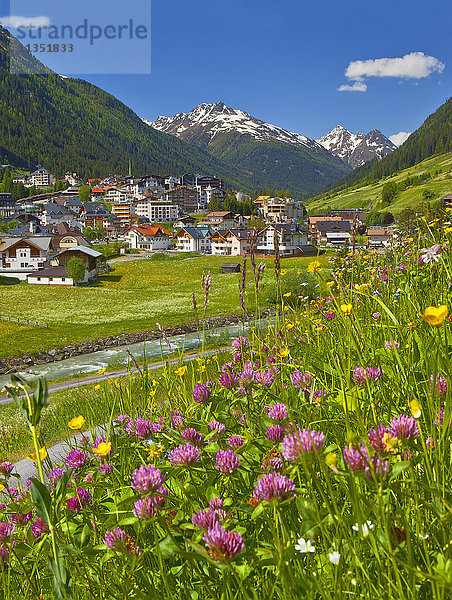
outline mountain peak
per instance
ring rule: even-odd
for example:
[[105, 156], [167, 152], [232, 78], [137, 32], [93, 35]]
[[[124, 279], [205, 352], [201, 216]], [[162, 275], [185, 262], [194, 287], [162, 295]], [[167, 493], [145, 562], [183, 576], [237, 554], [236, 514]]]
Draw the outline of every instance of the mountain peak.
[[153, 122], [143, 119], [148, 124], [158, 130], [175, 135], [189, 141], [205, 146], [218, 135], [225, 133], [240, 135], [247, 135], [259, 141], [270, 141], [286, 143], [293, 146], [315, 148], [321, 152], [321, 147], [313, 140], [300, 134], [291, 132], [253, 117], [245, 111], [227, 106], [222, 100], [214, 103], [202, 103], [196, 106], [188, 113], [181, 112], [171, 117], [160, 116]]
[[317, 142], [348, 165], [355, 168], [376, 157], [381, 158], [395, 150], [396, 146], [377, 129], [373, 129], [366, 135], [360, 131], [356, 134], [354, 134], [342, 126], [338, 125], [334, 129], [324, 136], [318, 139]]

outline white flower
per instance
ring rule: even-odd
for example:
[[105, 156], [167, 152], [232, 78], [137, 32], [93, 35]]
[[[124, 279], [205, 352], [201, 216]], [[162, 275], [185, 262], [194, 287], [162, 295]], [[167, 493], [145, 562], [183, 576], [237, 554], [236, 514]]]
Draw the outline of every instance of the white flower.
[[303, 538], [299, 538], [298, 540], [298, 544], [295, 545], [295, 549], [301, 553], [313, 553], [315, 552], [315, 548], [310, 540], [306, 540]]
[[328, 558], [331, 563], [337, 565], [339, 562], [341, 554], [337, 551], [333, 551], [333, 552], [328, 554]]
[[372, 529], [374, 528], [374, 525], [370, 522], [372, 521], [367, 521], [360, 526], [358, 523], [352, 526], [352, 529], [357, 532], [361, 532], [363, 536], [363, 537], [367, 537]]
[[441, 254], [441, 247], [438, 243], [428, 248], [424, 248], [420, 250], [420, 254], [424, 263], [429, 264], [427, 263], [437, 262], [440, 260]]

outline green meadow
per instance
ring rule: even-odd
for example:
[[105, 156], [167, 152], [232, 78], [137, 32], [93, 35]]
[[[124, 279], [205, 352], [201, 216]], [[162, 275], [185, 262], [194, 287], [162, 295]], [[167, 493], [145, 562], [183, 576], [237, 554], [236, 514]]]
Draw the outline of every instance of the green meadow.
[[[199, 317], [203, 314], [204, 293], [201, 283], [202, 273], [211, 272], [212, 281], [206, 316], [218, 316], [241, 312], [238, 291], [239, 274], [221, 274], [220, 265], [226, 262], [242, 262], [241, 257], [200, 256], [188, 258], [178, 255], [165, 260], [142, 259], [114, 264], [110, 273], [100, 277], [96, 283], [83, 287], [34, 286], [24, 282], [11, 286], [0, 286], [0, 315], [48, 323], [48, 328], [26, 326], [0, 321], [0, 359], [30, 352], [41, 352], [48, 349], [113, 335], [155, 329], [158, 322], [163, 326], [182, 324], [194, 321], [192, 294], [196, 294]], [[304, 269], [313, 258], [288, 258], [281, 261], [282, 269], [286, 268], [290, 274]], [[269, 288], [274, 281], [273, 259], [263, 259], [267, 266], [263, 276], [263, 281]], [[248, 260], [247, 293], [247, 305], [254, 306], [253, 286], [250, 262]], [[325, 265], [329, 259], [324, 254], [319, 260]]]

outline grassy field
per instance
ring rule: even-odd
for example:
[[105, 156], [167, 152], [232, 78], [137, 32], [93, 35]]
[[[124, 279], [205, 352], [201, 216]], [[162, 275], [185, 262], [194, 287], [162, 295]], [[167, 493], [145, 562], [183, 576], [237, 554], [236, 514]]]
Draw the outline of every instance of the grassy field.
[[[207, 316], [225, 315], [241, 311], [238, 295], [238, 274], [221, 274], [220, 265], [225, 262], [233, 262], [234, 258], [203, 256], [186, 259], [177, 256], [173, 259], [162, 261], [145, 259], [114, 264], [111, 273], [103, 276], [92, 286], [82, 287], [33, 286], [24, 282], [13, 286], [0, 286], [1, 313], [7, 316], [48, 323], [48, 329], [18, 325], [0, 321], [0, 358], [15, 356], [28, 352], [39, 352], [54, 347], [60, 347], [89, 339], [156, 328], [157, 322], [165, 326], [190, 322], [194, 320], [192, 301], [192, 292], [196, 293], [199, 309], [202, 315], [203, 294], [201, 283], [202, 272], [211, 271], [212, 281]], [[312, 258], [293, 258], [282, 260], [282, 267], [287, 269], [289, 273], [305, 268]], [[274, 279], [273, 260], [265, 259], [267, 266], [263, 280], [270, 285]], [[252, 288], [250, 270], [247, 277], [249, 302], [252, 306]], [[319, 259], [325, 264], [328, 260], [325, 255]]]
[[[326, 209], [370, 207], [373, 202], [373, 208], [385, 211], [390, 211], [396, 215], [406, 208], [415, 208], [423, 202], [422, 192], [427, 188], [435, 193], [435, 200], [448, 193], [452, 193], [452, 152], [427, 159], [411, 168], [404, 170], [392, 177], [385, 178], [375, 184], [342, 191], [333, 196], [324, 196], [316, 199], [308, 205], [309, 212], [314, 215], [316, 211]], [[400, 193], [396, 200], [388, 206], [381, 206], [381, 193], [383, 185], [391, 180], [398, 183], [407, 177], [417, 176], [425, 172], [430, 172], [433, 178], [424, 184], [412, 187]], [[439, 169], [443, 172], [434, 175]]]

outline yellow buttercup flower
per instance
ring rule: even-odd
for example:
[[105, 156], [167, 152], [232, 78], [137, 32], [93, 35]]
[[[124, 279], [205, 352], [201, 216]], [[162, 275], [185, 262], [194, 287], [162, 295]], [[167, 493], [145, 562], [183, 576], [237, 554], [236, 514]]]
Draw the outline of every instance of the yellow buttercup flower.
[[5, 486], [1, 485], [0, 486], [0, 492], [2, 492], [5, 488]]
[[352, 310], [352, 304], [342, 304], [341, 307], [341, 311], [347, 316], [351, 314]]
[[187, 369], [187, 366], [183, 365], [185, 366], [182, 366], [178, 369], [175, 372], [176, 375], [183, 376], [185, 373]]
[[97, 373], [101, 375], [105, 373], [106, 371], [106, 367], [105, 367], [101, 369], [97, 372]]
[[68, 424], [69, 428], [73, 429], [74, 430], [78, 430], [82, 428], [85, 423], [85, 418], [81, 415], [79, 415], [71, 420]]
[[289, 354], [289, 350], [287, 349], [282, 349], [278, 351], [278, 355], [283, 358], [288, 356]]
[[112, 446], [111, 442], [107, 442], [103, 442], [99, 443], [97, 447], [93, 448], [93, 452], [98, 455], [104, 457], [108, 455], [110, 453]]
[[330, 281], [326, 282], [327, 287], [331, 288], [332, 287], [334, 286], [335, 282], [336, 281]]
[[98, 384], [94, 386], [95, 391], [96, 390], [99, 390], [101, 386], [99, 385], [101, 384]]
[[152, 459], [157, 458], [163, 453], [164, 449], [164, 446], [160, 443], [154, 443], [149, 446], [149, 452], [148, 456], [149, 460], [154, 460]]
[[308, 264], [307, 271], [311, 273], [317, 273], [321, 271], [322, 270], [322, 266], [320, 262], [318, 261], [313, 261]]
[[302, 274], [302, 270], [298, 270], [297, 273], [297, 275], [301, 275]]
[[286, 323], [286, 329], [290, 329], [289, 330], [293, 328], [294, 326], [294, 324], [292, 323]]
[[446, 227], [444, 231], [447, 235], [448, 234], [452, 232], [452, 227], [448, 227], [447, 228]]
[[282, 269], [280, 274], [282, 275], [282, 276], [287, 274], [287, 269]]
[[[47, 451], [46, 447], [42, 447], [39, 451], [39, 457], [42, 462], [47, 456]], [[36, 453], [32, 453], [32, 454], [27, 455], [27, 459], [31, 460], [33, 462], [38, 462], [38, 457]]]
[[383, 434], [382, 441], [386, 452], [393, 453], [393, 454], [397, 452], [402, 443], [401, 440], [396, 437], [391, 435], [388, 431]]
[[448, 309], [446, 305], [442, 305], [438, 307], [429, 306], [425, 309], [424, 314], [419, 313], [419, 315], [422, 319], [428, 323], [433, 326], [438, 327], [443, 323], [448, 314]]
[[285, 297], [289, 298], [291, 296], [292, 292], [288, 292], [284, 294], [283, 293], [283, 297]]
[[415, 399], [412, 399], [410, 403], [410, 410], [413, 417], [417, 419], [421, 416], [421, 410], [419, 402]]

